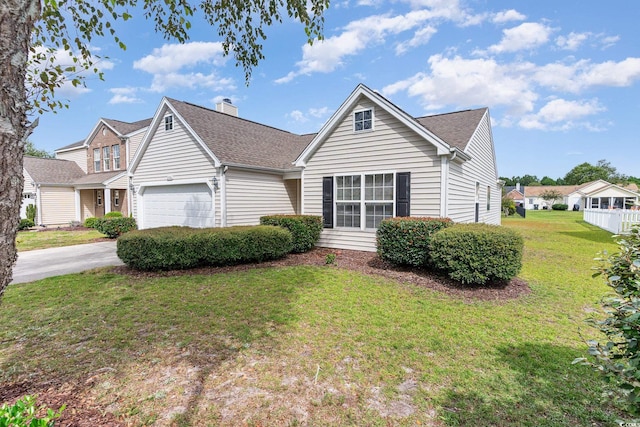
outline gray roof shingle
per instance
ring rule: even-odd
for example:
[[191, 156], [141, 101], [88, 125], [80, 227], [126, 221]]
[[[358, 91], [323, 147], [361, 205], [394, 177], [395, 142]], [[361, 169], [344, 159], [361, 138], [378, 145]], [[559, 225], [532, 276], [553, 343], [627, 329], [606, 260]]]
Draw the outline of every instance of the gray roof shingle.
[[24, 167], [29, 175], [36, 184], [72, 184], [79, 178], [85, 176], [84, 172], [75, 162], [66, 160], [37, 158], [38, 157], [24, 156]]
[[480, 122], [487, 110], [487, 107], [483, 108], [422, 117], [416, 118], [419, 123], [451, 146], [464, 151]]
[[288, 169], [292, 167], [292, 163], [313, 138], [316, 134], [298, 135], [268, 126], [192, 104], [167, 98], [170, 103], [221, 162], [235, 164], [280, 169]]
[[119, 170], [120, 171], [105, 172], [88, 174], [77, 179], [72, 183], [75, 185], [94, 185], [102, 184], [106, 181], [118, 175], [125, 173], [125, 171]]
[[117, 120], [111, 119], [102, 118], [102, 120], [112, 127], [122, 135], [125, 135], [135, 131], [149, 126], [153, 118], [149, 118], [130, 123]]

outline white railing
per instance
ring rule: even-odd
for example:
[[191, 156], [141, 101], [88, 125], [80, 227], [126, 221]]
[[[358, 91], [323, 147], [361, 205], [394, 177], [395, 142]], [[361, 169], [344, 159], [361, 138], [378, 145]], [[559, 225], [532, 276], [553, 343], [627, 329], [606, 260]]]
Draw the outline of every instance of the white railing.
[[616, 234], [628, 233], [634, 225], [640, 226], [640, 210], [612, 209], [585, 209], [583, 217], [584, 221], [591, 224]]

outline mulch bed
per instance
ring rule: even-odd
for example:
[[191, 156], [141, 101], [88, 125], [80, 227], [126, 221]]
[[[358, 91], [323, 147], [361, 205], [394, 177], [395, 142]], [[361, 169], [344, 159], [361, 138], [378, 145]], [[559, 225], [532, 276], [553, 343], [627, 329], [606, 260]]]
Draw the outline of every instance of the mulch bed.
[[399, 267], [393, 265], [380, 259], [375, 252], [369, 252], [323, 248], [316, 248], [306, 253], [300, 254], [291, 254], [282, 259], [267, 262], [224, 267], [208, 267], [186, 270], [176, 270], [161, 272], [148, 272], [135, 270], [125, 266], [114, 267], [113, 272], [137, 277], [166, 277], [197, 274], [204, 275], [248, 270], [257, 268], [304, 265], [325, 266], [327, 254], [335, 254], [336, 258], [334, 263], [337, 267], [357, 271], [364, 274], [381, 276], [401, 282], [408, 283], [427, 288], [471, 302], [475, 300], [496, 301], [512, 300], [531, 293], [527, 282], [517, 278], [507, 282], [492, 283], [481, 287], [466, 286], [435, 273], [413, 268]]

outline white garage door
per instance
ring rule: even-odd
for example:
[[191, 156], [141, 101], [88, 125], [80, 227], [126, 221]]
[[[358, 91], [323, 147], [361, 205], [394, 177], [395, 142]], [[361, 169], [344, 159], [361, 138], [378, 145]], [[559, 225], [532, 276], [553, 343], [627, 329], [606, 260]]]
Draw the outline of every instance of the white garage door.
[[214, 227], [214, 214], [211, 189], [205, 184], [186, 184], [184, 185], [172, 185], [147, 187], [142, 195], [142, 202], [143, 228], [150, 228], [174, 225], [196, 227]]

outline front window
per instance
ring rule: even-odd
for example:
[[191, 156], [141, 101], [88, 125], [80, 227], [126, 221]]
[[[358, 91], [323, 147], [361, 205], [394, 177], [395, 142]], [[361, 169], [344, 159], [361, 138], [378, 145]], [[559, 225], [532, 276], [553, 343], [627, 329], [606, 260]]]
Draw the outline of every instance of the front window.
[[394, 211], [394, 173], [378, 174], [366, 174], [342, 176], [336, 177], [336, 227], [363, 228], [373, 229], [377, 228], [383, 219], [393, 217]]
[[357, 132], [371, 130], [373, 129], [373, 109], [366, 109], [368, 110], [358, 111], [354, 113], [354, 131]]
[[120, 168], [120, 145], [113, 145], [112, 148], [113, 156], [114, 170], [119, 170]]
[[103, 148], [103, 157], [104, 171], [106, 171], [110, 170], [110, 147], [108, 146], [104, 147]]
[[93, 150], [94, 162], [94, 172], [100, 172], [101, 168], [101, 161], [100, 150], [101, 149], [97, 148]]

